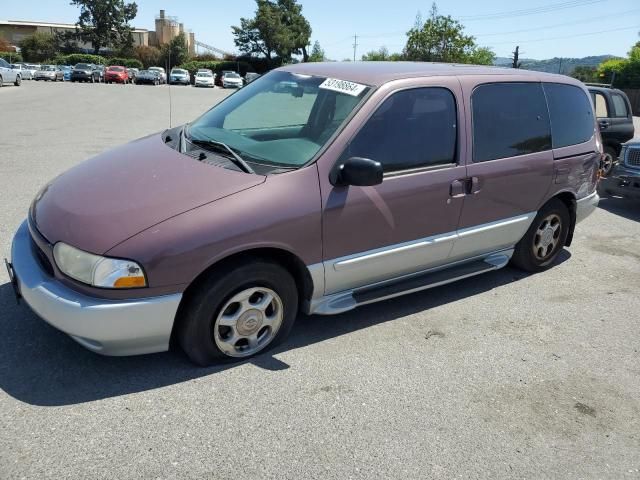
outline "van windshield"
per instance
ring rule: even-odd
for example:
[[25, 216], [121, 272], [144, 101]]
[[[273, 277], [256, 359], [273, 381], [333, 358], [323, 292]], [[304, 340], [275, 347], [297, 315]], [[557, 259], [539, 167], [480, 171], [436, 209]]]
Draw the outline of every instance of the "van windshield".
[[279, 71], [274, 71], [257, 79], [212, 108], [191, 124], [187, 130], [187, 139], [197, 142], [223, 142], [237, 152], [245, 161], [284, 167], [300, 167], [308, 163], [338, 129], [355, 108], [360, 104], [370, 88], [356, 83], [316, 76], [302, 75]]

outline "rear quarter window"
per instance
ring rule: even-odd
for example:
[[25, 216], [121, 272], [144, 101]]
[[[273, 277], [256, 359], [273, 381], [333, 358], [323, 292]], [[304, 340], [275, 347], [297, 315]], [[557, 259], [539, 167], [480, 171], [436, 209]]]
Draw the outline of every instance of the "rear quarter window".
[[556, 83], [544, 83], [543, 85], [547, 100], [550, 115], [553, 149], [587, 142], [593, 136], [595, 128], [593, 108], [586, 93], [578, 86]]
[[472, 94], [473, 150], [473, 162], [481, 162], [551, 150], [551, 134], [548, 111], [541, 83], [522, 83], [500, 83], [486, 84], [476, 87]]

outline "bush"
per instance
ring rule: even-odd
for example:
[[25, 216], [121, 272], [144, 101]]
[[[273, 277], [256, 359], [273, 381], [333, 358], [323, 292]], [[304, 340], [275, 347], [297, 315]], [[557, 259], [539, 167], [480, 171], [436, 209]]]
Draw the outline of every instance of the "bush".
[[106, 64], [111, 65], [118, 65], [123, 66], [129, 68], [135, 68], [142, 69], [143, 65], [141, 61], [131, 58], [122, 58], [117, 57], [113, 58], [106, 59]]
[[11, 63], [15, 63], [22, 62], [23, 60], [22, 56], [18, 53], [9, 51], [0, 51], [0, 58], [2, 58], [8, 62]]
[[75, 65], [79, 63], [86, 63], [99, 65], [103, 65], [107, 63], [107, 59], [102, 56], [98, 55], [84, 54], [70, 54], [68, 55], [58, 55], [53, 59], [53, 63], [60, 65]]

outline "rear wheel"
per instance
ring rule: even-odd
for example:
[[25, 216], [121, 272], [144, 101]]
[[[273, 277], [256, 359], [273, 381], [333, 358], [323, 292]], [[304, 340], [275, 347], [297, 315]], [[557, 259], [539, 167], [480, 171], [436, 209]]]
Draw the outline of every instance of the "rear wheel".
[[192, 361], [203, 366], [221, 362], [250, 357], [276, 345], [288, 335], [296, 318], [298, 305], [298, 293], [294, 279], [286, 269], [267, 260], [246, 260], [216, 272], [197, 286], [185, 301], [177, 331], [177, 337], [179, 344]]
[[551, 199], [538, 213], [528, 230], [515, 248], [512, 263], [523, 270], [531, 272], [541, 272], [551, 267], [565, 244], [570, 226], [570, 216], [566, 205], [558, 199]]
[[21, 84], [21, 76], [19, 75], [17, 75], [14, 83], [15, 86], [20, 86]]
[[614, 148], [610, 146], [605, 146], [600, 169], [601, 176], [605, 177], [609, 176], [612, 170], [616, 160], [617, 156], [616, 152]]
[[0, 78], [0, 89], [3, 85], [3, 79], [1, 75]]

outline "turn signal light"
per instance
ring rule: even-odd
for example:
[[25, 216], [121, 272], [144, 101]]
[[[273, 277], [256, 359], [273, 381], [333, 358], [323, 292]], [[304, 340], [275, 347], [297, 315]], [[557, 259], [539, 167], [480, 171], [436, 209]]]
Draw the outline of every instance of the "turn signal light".
[[121, 277], [116, 280], [113, 285], [117, 288], [129, 288], [142, 287], [146, 286], [145, 278], [142, 276], [137, 276], [133, 277]]

